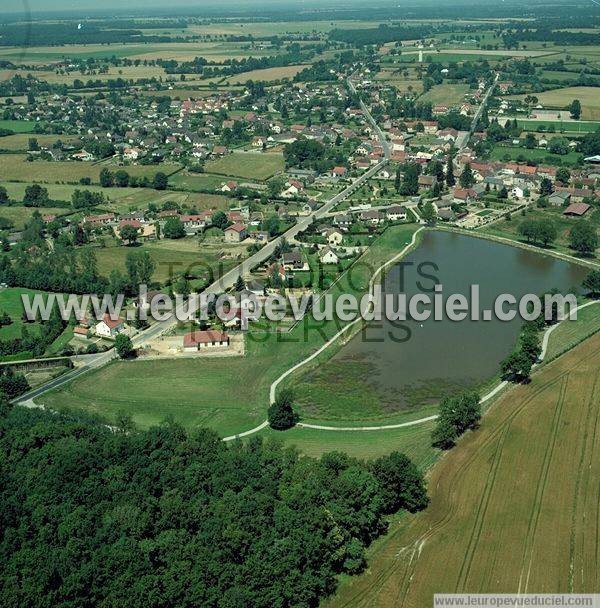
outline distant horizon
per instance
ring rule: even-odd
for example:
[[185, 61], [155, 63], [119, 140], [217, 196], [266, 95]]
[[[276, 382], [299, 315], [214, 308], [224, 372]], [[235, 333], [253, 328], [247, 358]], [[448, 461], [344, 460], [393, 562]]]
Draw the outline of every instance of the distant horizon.
[[[288, 8], [300, 5], [307, 11], [351, 10], [364, 8], [364, 2], [357, 0], [287, 0], [283, 3], [279, 0], [193, 0], [178, 0], [173, 4], [165, 5], [164, 0], [130, 0], [125, 7], [119, 0], [108, 0], [99, 8], [97, 0], [19, 0], [11, 6], [0, 9], [0, 17], [5, 16], [31, 15], [40, 18], [46, 15], [59, 15], [63, 18], [92, 18], [109, 14], [117, 14], [121, 16], [180, 17], [187, 11], [194, 16], [202, 16], [200, 11], [207, 11], [206, 17], [230, 16], [257, 17], [261, 8], [277, 12], [283, 12]], [[371, 5], [372, 9], [379, 8], [425, 7], [438, 4], [436, 0], [377, 0], [376, 4]], [[495, 0], [461, 0], [453, 4], [458, 6], [471, 5], [496, 5]], [[503, 0], [504, 5], [523, 5], [515, 0]], [[553, 4], [559, 0], [550, 0], [545, 2], [541, 1], [530, 4]]]

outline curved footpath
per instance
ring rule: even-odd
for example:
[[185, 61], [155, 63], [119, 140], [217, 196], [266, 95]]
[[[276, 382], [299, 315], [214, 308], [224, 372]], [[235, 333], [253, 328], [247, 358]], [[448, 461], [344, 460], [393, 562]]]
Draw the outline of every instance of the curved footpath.
[[[439, 415], [433, 415], [402, 423], [376, 426], [339, 427], [304, 423], [297, 423], [298, 427], [317, 430], [334, 431], [371, 431], [390, 430], [419, 425], [437, 419]], [[274, 402], [276, 389], [280, 382], [295, 371], [314, 359], [339, 338], [346, 330], [363, 319], [359, 318], [345, 326], [345, 327], [314, 353], [288, 370], [272, 383], [270, 391], [270, 403]], [[540, 366], [546, 355], [551, 334], [560, 326], [562, 322], [566, 321], [579, 311], [592, 305], [599, 304], [600, 300], [594, 300], [578, 306], [570, 312], [568, 317], [562, 321], [548, 328], [543, 335], [542, 344], [542, 350], [540, 354], [539, 361], [534, 367]], [[408, 249], [414, 245], [417, 233], [423, 229], [423, 227], [414, 233], [412, 241], [398, 254], [379, 268], [373, 276], [369, 286], [371, 291], [375, 285], [375, 280], [384, 269], [406, 253]], [[268, 421], [266, 420], [258, 426], [239, 434], [223, 438], [223, 441], [229, 441], [244, 437], [259, 432], [268, 426]], [[485, 403], [497, 395], [511, 383], [504, 380], [483, 396], [480, 403]]]

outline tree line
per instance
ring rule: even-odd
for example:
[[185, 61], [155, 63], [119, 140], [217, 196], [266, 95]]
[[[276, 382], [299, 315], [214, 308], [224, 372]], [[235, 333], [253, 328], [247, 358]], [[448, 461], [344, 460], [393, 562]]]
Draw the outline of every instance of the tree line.
[[85, 605], [230, 608], [249, 605], [258, 608], [315, 606], [335, 590], [339, 573], [354, 574], [366, 568], [365, 547], [386, 530], [386, 516], [401, 510], [418, 511], [429, 503], [422, 475], [406, 455], [396, 452], [368, 463], [334, 451], [318, 459], [301, 456], [295, 449], [258, 438], [232, 444], [223, 443], [214, 432], [204, 429], [188, 432], [171, 422], [141, 432], [123, 415], [115, 431], [87, 416], [8, 407], [4, 400], [0, 409], [0, 459], [3, 468], [0, 489], [0, 604], [36, 607]]

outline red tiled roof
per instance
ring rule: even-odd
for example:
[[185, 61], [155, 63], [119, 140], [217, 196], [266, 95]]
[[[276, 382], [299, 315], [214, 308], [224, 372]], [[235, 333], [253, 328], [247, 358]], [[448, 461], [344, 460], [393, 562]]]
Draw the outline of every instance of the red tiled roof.
[[195, 331], [183, 336], [183, 347], [191, 347], [196, 346], [199, 344], [206, 344], [216, 342], [228, 341], [229, 337], [226, 333], [215, 330], [207, 330], [203, 331]]
[[121, 319], [117, 319], [115, 320], [111, 319], [110, 315], [106, 313], [103, 317], [103, 322], [110, 328], [108, 329], [113, 329], [123, 324], [123, 320]]

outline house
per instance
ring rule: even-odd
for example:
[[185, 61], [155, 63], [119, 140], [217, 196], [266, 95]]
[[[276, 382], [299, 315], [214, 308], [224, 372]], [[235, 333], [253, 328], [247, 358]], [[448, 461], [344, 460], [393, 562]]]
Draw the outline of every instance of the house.
[[376, 210], [369, 210], [361, 212], [360, 219], [363, 221], [373, 225], [376, 225], [384, 221], [385, 217], [382, 213]]
[[567, 216], [576, 217], [581, 217], [585, 215], [589, 210], [591, 206], [585, 203], [571, 203], [563, 213], [563, 215]]
[[319, 251], [319, 258], [322, 264], [336, 264], [339, 262], [339, 258], [335, 252], [328, 246], [327, 246]]
[[90, 161], [94, 160], [94, 156], [90, 153], [88, 152], [84, 149], [82, 149], [82, 150], [71, 155], [72, 160], [85, 161]]
[[210, 220], [210, 216], [205, 213], [200, 214], [190, 214], [182, 215], [180, 219], [185, 229], [186, 233], [194, 233], [205, 228], [209, 224]]
[[340, 227], [347, 228], [351, 226], [353, 222], [353, 216], [346, 214], [339, 214], [334, 217], [332, 222], [334, 226], [338, 226]]
[[385, 210], [386, 218], [391, 221], [406, 220], [407, 218], [407, 211], [405, 207], [398, 205], [392, 205]]
[[221, 192], [231, 192], [236, 190], [238, 186], [236, 181], [227, 181], [221, 188]]
[[90, 337], [90, 329], [81, 325], [78, 325], [74, 327], [73, 332], [74, 336], [86, 339]]
[[135, 308], [146, 311], [150, 310], [151, 306], [154, 305], [156, 306], [160, 304], [169, 300], [169, 296], [159, 291], [151, 290], [146, 293], [142, 293], [134, 300], [133, 304]]
[[419, 187], [432, 188], [437, 182], [437, 177], [430, 175], [419, 175], [418, 179], [418, 183]]
[[344, 177], [347, 173], [347, 171], [346, 167], [338, 166], [337, 166], [332, 169], [330, 173], [331, 177], [336, 178], [340, 178]]
[[455, 201], [460, 202], [465, 202], [467, 203], [477, 199], [478, 197], [477, 193], [471, 188], [466, 189], [460, 188], [455, 188], [453, 195]]
[[265, 284], [260, 281], [254, 279], [247, 282], [246, 287], [247, 291], [251, 293], [256, 296], [264, 296], [265, 292]]
[[203, 331], [196, 331], [183, 335], [183, 352], [196, 352], [202, 349], [209, 348], [228, 347], [230, 344], [230, 338], [226, 333], [215, 330], [207, 330]]
[[84, 217], [83, 222], [85, 224], [89, 224], [95, 227], [96, 226], [107, 225], [115, 221], [115, 217], [116, 217], [114, 213], [106, 213], [102, 214], [89, 216]]
[[343, 238], [343, 234], [340, 230], [336, 229], [328, 229], [325, 233], [326, 238], [328, 243], [333, 246], [338, 246], [342, 244]]
[[142, 224], [140, 220], [134, 219], [121, 219], [119, 223], [118, 230], [122, 230], [125, 226], [130, 226], [138, 230], [142, 228]]
[[124, 321], [120, 319], [113, 320], [109, 314], [105, 314], [102, 320], [95, 327], [95, 334], [102, 337], [113, 338], [124, 331], [125, 328]]
[[548, 201], [550, 205], [559, 207], [564, 206], [568, 206], [571, 201], [571, 196], [569, 192], [555, 192], [548, 196]]
[[224, 156], [228, 154], [228, 149], [224, 146], [214, 146], [212, 153], [215, 156]]
[[248, 235], [247, 230], [245, 225], [240, 223], [236, 223], [224, 229], [225, 241], [228, 242], [240, 242], [246, 239]]
[[284, 270], [302, 270], [304, 267], [304, 262], [301, 254], [299, 250], [294, 250], [296, 251], [287, 252], [282, 255], [282, 262]]

